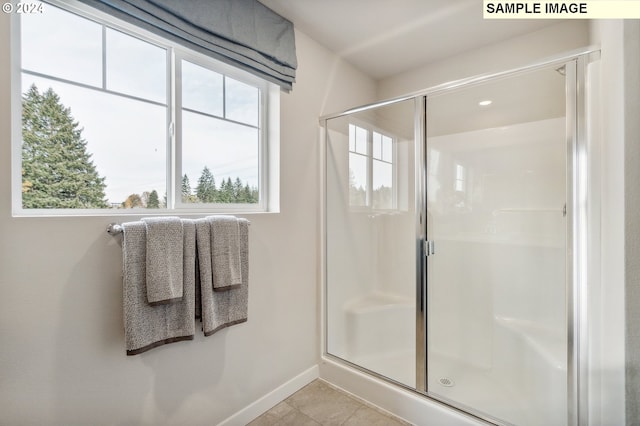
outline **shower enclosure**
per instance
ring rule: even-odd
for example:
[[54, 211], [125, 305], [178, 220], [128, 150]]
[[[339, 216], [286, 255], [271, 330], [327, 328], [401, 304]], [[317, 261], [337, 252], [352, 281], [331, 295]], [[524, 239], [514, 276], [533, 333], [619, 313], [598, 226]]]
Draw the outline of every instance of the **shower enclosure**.
[[582, 130], [584, 126], [584, 71], [591, 55], [586, 52], [516, 70], [455, 82], [405, 97], [324, 117], [325, 177], [324, 212], [325, 356], [497, 424], [532, 425], [577, 425], [580, 412], [580, 298], [584, 279], [585, 151]]

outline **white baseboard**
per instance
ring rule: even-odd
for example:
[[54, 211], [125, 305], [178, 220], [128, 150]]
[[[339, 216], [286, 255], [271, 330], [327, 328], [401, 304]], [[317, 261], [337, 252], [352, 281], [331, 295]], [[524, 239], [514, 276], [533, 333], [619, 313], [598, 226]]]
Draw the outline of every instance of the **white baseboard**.
[[319, 367], [316, 365], [296, 376], [231, 416], [219, 423], [218, 426], [244, 426], [268, 410], [300, 389], [319, 377]]
[[305, 386], [317, 378], [321, 378], [329, 383], [417, 426], [429, 425], [458, 426], [477, 426], [489, 424], [481, 420], [445, 406], [437, 402], [408, 391], [342, 365], [332, 360], [323, 357], [319, 364], [304, 371], [218, 424], [218, 426], [245, 426], [263, 413]]

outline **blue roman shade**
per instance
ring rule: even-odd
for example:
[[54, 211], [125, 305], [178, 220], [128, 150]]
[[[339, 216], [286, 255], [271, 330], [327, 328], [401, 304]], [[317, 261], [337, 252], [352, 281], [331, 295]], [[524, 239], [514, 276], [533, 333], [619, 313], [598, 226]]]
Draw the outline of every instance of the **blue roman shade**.
[[291, 90], [297, 65], [293, 24], [255, 0], [79, 0], [83, 3], [191, 49], [245, 70], [277, 84], [287, 91]]

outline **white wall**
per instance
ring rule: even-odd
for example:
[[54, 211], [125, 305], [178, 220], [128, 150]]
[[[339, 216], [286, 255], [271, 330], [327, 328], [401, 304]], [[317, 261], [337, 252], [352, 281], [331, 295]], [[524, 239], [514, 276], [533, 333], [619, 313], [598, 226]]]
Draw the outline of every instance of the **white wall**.
[[640, 200], [638, 196], [638, 168], [640, 131], [638, 121], [638, 110], [640, 103], [640, 92], [638, 88], [638, 75], [640, 67], [640, 23], [636, 20], [607, 20], [592, 22], [591, 38], [602, 46], [599, 101], [595, 108], [600, 120], [598, 131], [601, 153], [599, 165], [602, 172], [601, 187], [601, 250], [602, 256], [600, 281], [592, 293], [594, 310], [599, 320], [591, 331], [592, 380], [597, 386], [592, 392], [593, 398], [598, 398], [602, 404], [590, 404], [593, 424], [640, 424], [640, 383], [639, 379], [640, 363], [640, 335], [638, 321], [640, 317], [639, 286], [640, 263], [638, 259], [640, 231], [638, 224], [638, 212]]
[[624, 24], [625, 56], [624, 70], [625, 92], [625, 261], [625, 297], [626, 333], [625, 346], [626, 356], [625, 360], [626, 370], [626, 424], [640, 424], [640, 259], [640, 219], [637, 213], [640, 206], [640, 150], [640, 123], [638, 119], [640, 115], [640, 61], [640, 20], [626, 20]]
[[250, 272], [249, 321], [205, 338], [197, 335], [195, 341], [166, 345], [137, 356], [125, 357], [122, 317], [121, 248], [117, 238], [105, 234], [108, 222], [134, 220], [130, 217], [12, 218], [10, 200], [10, 132], [9, 15], [0, 15], [0, 423], [29, 425], [168, 424], [217, 424], [295, 376], [318, 363], [319, 341], [317, 324], [319, 171], [318, 115], [372, 101], [376, 92], [374, 82], [301, 33], [297, 33], [299, 71], [292, 94], [282, 94], [280, 160], [281, 164], [280, 213], [246, 215], [252, 222], [250, 233]]
[[402, 95], [459, 79], [482, 74], [502, 71], [521, 66], [527, 65], [540, 59], [589, 45], [588, 26], [585, 21], [574, 20], [559, 23], [528, 34], [454, 56], [380, 81], [378, 88], [378, 99], [384, 99]]
[[639, 228], [638, 223], [638, 138], [640, 137], [637, 118], [640, 99], [637, 76], [639, 71], [640, 51], [639, 43], [640, 23], [636, 20], [622, 21], [599, 21], [592, 24], [592, 36], [602, 47], [600, 101], [596, 109], [601, 118], [599, 130], [602, 152], [600, 166], [602, 170], [601, 189], [602, 245], [601, 280], [594, 292], [595, 309], [601, 320], [592, 331], [593, 340], [591, 344], [593, 381], [599, 385], [596, 395], [602, 402], [598, 410], [593, 410], [594, 424], [609, 424], [612, 420], [636, 425], [640, 420], [640, 386], [638, 380], [639, 363], [638, 350], [640, 343], [637, 321], [640, 316], [638, 276], [639, 272], [638, 251]]

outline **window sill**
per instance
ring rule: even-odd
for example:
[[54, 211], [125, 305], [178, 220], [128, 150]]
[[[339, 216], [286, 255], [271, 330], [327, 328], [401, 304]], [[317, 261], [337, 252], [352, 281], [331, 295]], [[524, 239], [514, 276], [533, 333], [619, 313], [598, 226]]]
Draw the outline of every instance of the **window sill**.
[[140, 217], [167, 216], [190, 217], [202, 217], [212, 215], [251, 215], [276, 214], [280, 211], [257, 209], [209, 209], [205, 208], [193, 209], [135, 209], [92, 210], [78, 209], [58, 209], [52, 210], [44, 209], [24, 210], [14, 211], [11, 217], [20, 218], [45, 218], [68, 217], [107, 217], [114, 218], [121, 217], [125, 218]]

